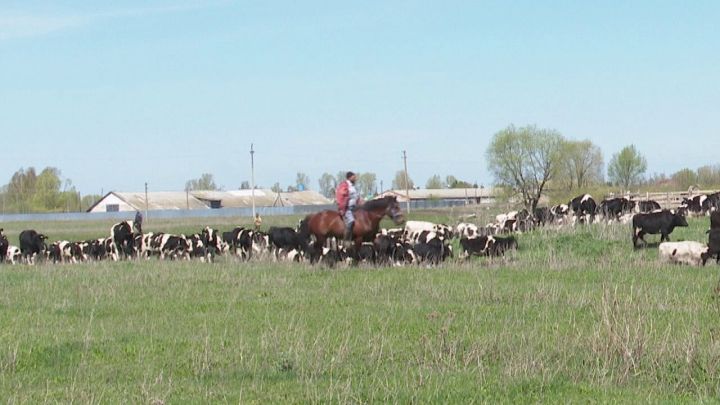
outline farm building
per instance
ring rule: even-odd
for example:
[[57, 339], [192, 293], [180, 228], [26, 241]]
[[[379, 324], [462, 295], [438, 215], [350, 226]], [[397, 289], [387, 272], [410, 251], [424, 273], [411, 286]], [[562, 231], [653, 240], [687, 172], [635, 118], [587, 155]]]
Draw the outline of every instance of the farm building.
[[[409, 196], [411, 201], [425, 202], [430, 201], [463, 202], [467, 204], [479, 204], [494, 203], [496, 199], [493, 188], [449, 188], [447, 189], [415, 189], [409, 190]], [[405, 190], [388, 190], [380, 194], [380, 197], [389, 196], [396, 196], [399, 202], [407, 202], [407, 195]]]
[[[230, 191], [201, 191], [179, 192], [147, 192], [147, 210], [189, 210], [227, 208], [244, 208], [252, 206], [252, 195], [251, 190], [234, 190]], [[333, 204], [333, 202], [315, 191], [284, 192], [278, 193], [265, 189], [255, 189], [255, 206], [260, 207], [315, 205]], [[145, 192], [115, 192], [108, 193], [89, 208], [86, 212], [109, 212], [142, 211], [146, 209]]]

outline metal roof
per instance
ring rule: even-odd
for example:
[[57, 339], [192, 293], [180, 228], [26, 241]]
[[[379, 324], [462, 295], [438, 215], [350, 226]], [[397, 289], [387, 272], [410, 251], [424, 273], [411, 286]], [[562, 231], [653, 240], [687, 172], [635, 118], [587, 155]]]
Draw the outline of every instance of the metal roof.
[[[189, 195], [184, 192], [162, 192], [147, 192], [147, 198], [148, 202], [147, 207], [150, 210], [159, 210], [204, 209], [208, 209], [207, 205], [193, 196], [192, 194]], [[129, 205], [138, 210], [144, 210], [146, 206], [145, 203], [145, 192], [112, 192], [108, 194], [113, 194], [124, 201]]]

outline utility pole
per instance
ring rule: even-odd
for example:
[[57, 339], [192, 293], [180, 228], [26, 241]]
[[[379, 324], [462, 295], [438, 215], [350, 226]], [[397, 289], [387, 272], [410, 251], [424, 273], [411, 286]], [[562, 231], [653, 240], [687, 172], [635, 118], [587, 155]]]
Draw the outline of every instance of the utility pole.
[[149, 220], [148, 219], [148, 184], [149, 183], [145, 182], [145, 221]]
[[255, 195], [254, 190], [255, 192], [254, 170], [254, 146], [251, 142], [250, 157], [251, 155], [251, 191], [252, 213], [252, 217], [255, 218], [256, 214], [255, 199]]
[[404, 167], [405, 184], [406, 198], [407, 198], [406, 209], [407, 213], [410, 213], [410, 205], [409, 184], [409, 180], [407, 166], [407, 155], [405, 150], [402, 151], [403, 155]]

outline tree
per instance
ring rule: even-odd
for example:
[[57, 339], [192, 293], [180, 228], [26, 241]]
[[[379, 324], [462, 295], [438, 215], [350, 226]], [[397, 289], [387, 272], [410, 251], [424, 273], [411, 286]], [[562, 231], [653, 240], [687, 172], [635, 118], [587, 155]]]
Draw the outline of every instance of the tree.
[[337, 185], [337, 180], [334, 176], [326, 172], [322, 174], [318, 181], [319, 183], [319, 189], [321, 194], [328, 198], [333, 198], [335, 193], [335, 189]]
[[708, 188], [720, 185], [720, 165], [711, 166], [707, 165], [701, 167], [697, 169], [697, 174], [698, 178], [697, 181], [700, 186], [704, 188]]
[[439, 175], [434, 175], [428, 179], [425, 186], [426, 189], [438, 189], [445, 188], [447, 185]]
[[240, 187], [241, 190], [247, 190], [251, 189], [250, 183], [247, 181], [242, 181]]
[[187, 180], [185, 189], [189, 191], [196, 190], [206, 190], [211, 191], [220, 190], [217, 186], [214, 181], [214, 176], [209, 173], [204, 173], [197, 179]]
[[534, 126], [517, 128], [512, 125], [495, 134], [486, 152], [489, 170], [493, 173], [496, 183], [509, 188], [521, 197], [525, 206], [534, 211], [546, 186], [557, 174], [561, 165], [561, 151], [564, 140], [558, 131], [547, 129], [539, 129]]
[[275, 182], [271, 188], [271, 191], [278, 193], [282, 191], [282, 189], [279, 182]]
[[406, 176], [404, 170], [398, 170], [396, 173], [394, 178], [392, 182], [392, 188], [397, 190], [414, 189], [414, 183], [412, 179], [411, 179], [408, 174], [407, 179], [407, 188], [406, 185]]
[[296, 176], [296, 184], [295, 188], [298, 190], [308, 190], [310, 185], [310, 180], [308, 176], [304, 173], [300, 172], [298, 172]]
[[611, 182], [625, 189], [640, 182], [647, 168], [647, 162], [644, 156], [639, 153], [634, 145], [628, 145], [619, 152], [613, 155], [608, 166], [608, 177]]
[[562, 153], [563, 155], [562, 176], [570, 190], [574, 187], [583, 188], [602, 181], [603, 157], [601, 149], [588, 140], [582, 141], [565, 141], [563, 145]]
[[678, 171], [671, 176], [671, 178], [676, 187], [678, 187], [683, 190], [688, 189], [693, 186], [698, 184], [698, 175], [692, 170], [688, 168], [683, 169]]
[[363, 173], [357, 175], [356, 187], [361, 196], [369, 196], [374, 195], [377, 187], [376, 184], [376, 174], [369, 172]]

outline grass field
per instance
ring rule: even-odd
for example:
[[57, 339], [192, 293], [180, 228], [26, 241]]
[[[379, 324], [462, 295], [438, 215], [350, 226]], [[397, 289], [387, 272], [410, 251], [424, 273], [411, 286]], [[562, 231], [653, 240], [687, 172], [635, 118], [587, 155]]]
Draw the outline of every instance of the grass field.
[[[296, 264], [219, 260], [214, 264], [150, 261], [70, 265], [0, 266], [0, 397], [7, 403], [69, 402], [149, 403], [282, 402], [677, 402], [717, 401], [720, 396], [720, 294], [716, 264], [701, 268], [660, 265], [655, 248], [632, 251], [629, 226], [593, 226], [559, 230], [542, 230], [519, 236], [520, 251], [500, 260], [475, 259], [469, 262], [449, 262], [439, 268], [321, 268]], [[4, 224], [12, 244], [21, 229], [34, 228], [50, 234], [51, 239], [80, 239], [108, 235], [110, 223]], [[673, 240], [704, 240], [708, 219], [695, 219], [672, 235]], [[151, 222], [145, 227], [152, 231], [197, 232], [201, 223]], [[413, 217], [448, 221], [444, 213], [424, 213]], [[294, 224], [298, 218], [267, 218], [267, 222]], [[203, 222], [224, 229], [231, 224]]]

